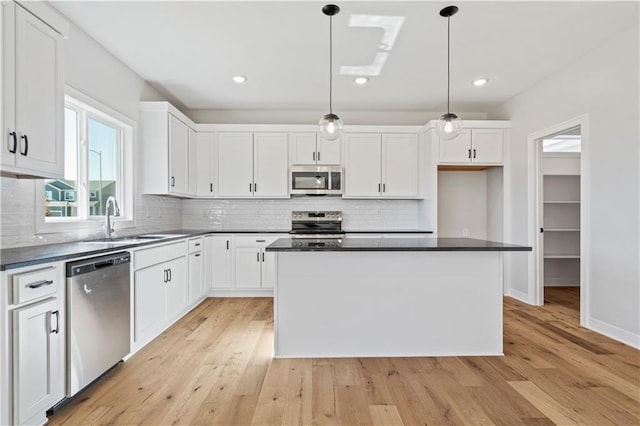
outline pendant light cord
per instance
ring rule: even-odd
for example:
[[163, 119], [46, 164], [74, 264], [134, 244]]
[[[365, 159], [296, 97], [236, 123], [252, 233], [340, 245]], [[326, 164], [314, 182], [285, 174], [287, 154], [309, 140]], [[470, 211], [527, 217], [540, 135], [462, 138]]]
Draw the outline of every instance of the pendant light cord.
[[450, 114], [450, 15], [447, 19], [447, 114]]
[[332, 68], [333, 70], [332, 61], [332, 55], [333, 57], [332, 50], [332, 16], [330, 16], [330, 35], [329, 37], [330, 43], [330, 92], [329, 107], [330, 105], [330, 114], [332, 114]]

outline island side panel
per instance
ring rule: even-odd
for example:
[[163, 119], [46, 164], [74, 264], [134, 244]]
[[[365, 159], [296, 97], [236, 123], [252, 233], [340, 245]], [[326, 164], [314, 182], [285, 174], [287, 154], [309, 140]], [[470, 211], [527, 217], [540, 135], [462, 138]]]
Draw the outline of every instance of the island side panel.
[[278, 277], [275, 292], [275, 357], [367, 357], [414, 356], [502, 355], [502, 252], [491, 251], [411, 252], [277, 252]]

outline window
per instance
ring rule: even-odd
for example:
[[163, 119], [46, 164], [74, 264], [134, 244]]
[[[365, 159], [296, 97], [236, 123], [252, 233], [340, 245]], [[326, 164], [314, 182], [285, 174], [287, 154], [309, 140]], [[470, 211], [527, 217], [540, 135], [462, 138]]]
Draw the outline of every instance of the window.
[[133, 182], [132, 178], [133, 144], [133, 123], [127, 118], [103, 105], [72, 89], [67, 88], [65, 99], [65, 170], [63, 179], [45, 180], [43, 184], [42, 203], [35, 203], [42, 214], [42, 219], [38, 221], [40, 230], [46, 231], [99, 226], [95, 223], [104, 220], [107, 199], [112, 196], [118, 201], [121, 216], [115, 219], [127, 226], [133, 226]]

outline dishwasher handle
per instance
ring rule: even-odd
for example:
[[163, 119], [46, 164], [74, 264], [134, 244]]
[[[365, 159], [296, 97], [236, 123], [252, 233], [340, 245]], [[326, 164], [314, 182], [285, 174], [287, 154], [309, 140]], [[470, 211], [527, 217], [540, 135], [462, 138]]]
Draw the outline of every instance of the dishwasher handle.
[[111, 259], [103, 261], [94, 263], [94, 269], [100, 269], [106, 267], [112, 266], [115, 264], [114, 259]]

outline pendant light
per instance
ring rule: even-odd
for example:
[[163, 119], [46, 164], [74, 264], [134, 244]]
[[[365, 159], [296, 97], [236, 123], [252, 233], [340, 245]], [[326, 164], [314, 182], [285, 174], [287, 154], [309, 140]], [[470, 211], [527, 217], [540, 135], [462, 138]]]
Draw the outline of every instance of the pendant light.
[[329, 114], [324, 115], [319, 122], [320, 131], [323, 137], [328, 140], [336, 140], [340, 135], [343, 128], [343, 122], [337, 115], [333, 114], [332, 107], [332, 77], [333, 73], [332, 52], [332, 17], [339, 13], [340, 9], [337, 5], [331, 4], [327, 4], [322, 8], [322, 12], [329, 17], [329, 27], [330, 55], [329, 95]]
[[458, 12], [458, 7], [454, 6], [448, 6], [439, 11], [440, 16], [447, 18], [447, 113], [442, 115], [437, 122], [436, 129], [441, 139], [448, 140], [452, 139], [458, 136], [462, 129], [462, 122], [456, 114], [450, 112], [450, 17], [454, 15]]

